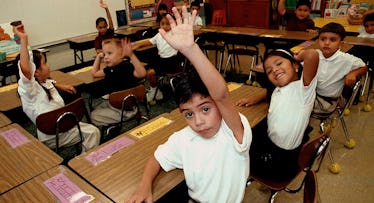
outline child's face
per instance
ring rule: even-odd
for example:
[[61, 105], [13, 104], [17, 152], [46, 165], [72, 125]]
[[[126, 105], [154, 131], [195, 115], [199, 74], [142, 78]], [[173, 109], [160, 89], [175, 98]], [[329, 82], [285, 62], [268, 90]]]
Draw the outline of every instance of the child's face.
[[169, 22], [167, 18], [165, 17], [163, 17], [160, 22], [160, 27], [166, 31], [167, 32], [171, 30], [171, 27]]
[[102, 21], [100, 21], [96, 27], [100, 35], [104, 35], [106, 32], [108, 28], [108, 26], [106, 22]]
[[309, 7], [305, 5], [302, 5], [300, 6], [295, 10], [296, 16], [299, 20], [302, 20], [308, 18], [310, 13], [310, 9]]
[[369, 34], [374, 34], [374, 21], [367, 21], [364, 26], [365, 27], [365, 31]]
[[158, 9], [158, 13], [161, 15], [168, 13], [167, 12], [167, 10], [160, 9], [159, 11]]
[[46, 63], [44, 55], [42, 55], [41, 58], [41, 63], [40, 67], [35, 70], [35, 76], [39, 82], [44, 83], [50, 76], [50, 68], [48, 63]]
[[199, 11], [199, 7], [195, 6], [191, 6], [190, 11], [192, 14], [193, 10], [196, 10], [198, 15]]
[[209, 97], [205, 97], [200, 94], [194, 94], [188, 102], [179, 104], [179, 109], [182, 114], [190, 127], [203, 138], [210, 138], [214, 136], [220, 128], [222, 117], [214, 101]]
[[319, 48], [323, 54], [325, 58], [329, 58], [330, 57], [339, 49], [340, 49], [343, 44], [343, 42], [338, 34], [330, 32], [324, 32], [319, 35], [318, 44], [319, 44]]
[[297, 70], [298, 66], [297, 64], [291, 63], [291, 61], [287, 59], [280, 56], [269, 56], [265, 61], [264, 63], [265, 71], [269, 79], [272, 83], [273, 84], [278, 87], [282, 87], [285, 86], [291, 82], [294, 81], [298, 80]]
[[105, 43], [107, 44], [103, 44], [102, 51], [103, 49], [104, 58], [104, 62], [108, 67], [112, 67], [116, 65], [117, 65], [123, 61], [122, 54], [122, 49], [113, 43]]

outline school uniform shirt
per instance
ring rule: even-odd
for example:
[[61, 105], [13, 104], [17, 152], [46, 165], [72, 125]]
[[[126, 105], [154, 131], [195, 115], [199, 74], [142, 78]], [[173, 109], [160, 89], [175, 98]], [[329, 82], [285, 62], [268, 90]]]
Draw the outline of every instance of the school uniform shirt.
[[336, 98], [340, 96], [343, 90], [344, 86], [344, 80], [346, 75], [351, 71], [359, 68], [365, 66], [365, 63], [359, 58], [347, 53], [342, 52], [339, 50], [334, 53], [331, 57], [325, 58], [322, 53], [321, 50], [317, 50], [319, 54], [319, 63], [317, 75], [318, 80], [317, 89], [317, 93], [322, 96]]
[[308, 18], [301, 20], [297, 18], [295, 13], [286, 13], [284, 16], [284, 18], [286, 22], [286, 30], [291, 31], [305, 31], [308, 29], [315, 29], [315, 25], [313, 20], [308, 17]]
[[[150, 42], [157, 47], [158, 51], [158, 55], [162, 58], [168, 58], [174, 56], [175, 54], [176, 56], [178, 51], [169, 45], [166, 40], [162, 37], [160, 33], [157, 33], [155, 36], [150, 39]], [[172, 33], [170, 32], [165, 33], [168, 35], [169, 35]]]
[[177, 168], [183, 169], [190, 197], [199, 202], [206, 203], [206, 202], [219, 203], [238, 203], [242, 201], [249, 171], [249, 150], [252, 138], [252, 132], [246, 116], [240, 115], [244, 129], [243, 138], [243, 143], [239, 144], [235, 138], [232, 131], [228, 127], [226, 123], [222, 120], [220, 128], [214, 137], [207, 139], [203, 138], [194, 131], [188, 126], [170, 136], [168, 141], [158, 147], [154, 154], [155, 157], [165, 171], [169, 171]]
[[294, 81], [283, 87], [276, 87], [272, 95], [267, 119], [268, 127], [268, 135], [274, 144], [281, 148], [288, 150], [294, 149], [300, 145], [304, 136], [304, 132], [309, 122], [309, 118], [313, 108], [316, 95], [315, 88], [316, 90], [317, 80], [315, 76], [314, 78], [308, 86], [304, 86], [302, 79]]
[[370, 34], [366, 32], [365, 28], [362, 26], [359, 28], [359, 35], [356, 37], [369, 38], [374, 38], [374, 34]]
[[107, 28], [107, 32], [103, 35], [98, 34], [98, 35], [95, 39], [94, 44], [95, 50], [100, 49], [102, 49], [102, 41], [106, 39], [108, 39], [114, 36], [114, 30], [109, 28], [108, 30]]
[[[203, 25], [202, 18], [198, 15], [195, 17], [194, 26], [202, 26]], [[190, 12], [189, 14], [189, 20], [193, 19], [192, 18], [192, 16]]]

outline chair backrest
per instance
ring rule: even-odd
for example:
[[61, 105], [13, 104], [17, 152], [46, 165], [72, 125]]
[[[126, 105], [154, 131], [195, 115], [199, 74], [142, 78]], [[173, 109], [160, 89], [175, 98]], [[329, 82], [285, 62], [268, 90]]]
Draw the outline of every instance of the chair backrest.
[[318, 183], [316, 175], [316, 172], [312, 170], [308, 171], [305, 178], [304, 187], [304, 203], [317, 203], [319, 198], [318, 193]]
[[330, 139], [331, 128], [329, 128], [319, 135], [313, 138], [303, 145], [300, 151], [300, 153], [298, 157], [298, 163], [300, 170], [309, 171], [313, 167], [315, 160], [319, 157], [321, 157], [320, 162], [320, 164], [322, 160], [328, 146]]
[[142, 84], [138, 85], [138, 86], [124, 90], [119, 91], [111, 93], [109, 96], [109, 102], [112, 107], [113, 105], [113, 107], [121, 110], [124, 106], [125, 109], [128, 108], [133, 105], [133, 99], [129, 99], [131, 98], [135, 98], [136, 99], [135, 102], [137, 102], [144, 101], [146, 90], [144, 85]]
[[[73, 113], [71, 114], [75, 114], [76, 120], [80, 121], [83, 117], [85, 114], [85, 105], [84, 101], [82, 97], [81, 97], [66, 105], [65, 106], [52, 111], [47, 112], [39, 115], [36, 119], [36, 125], [39, 130], [45, 134], [54, 135], [56, 134], [57, 126], [58, 121], [61, 121], [60, 126], [59, 124], [58, 131], [61, 132], [65, 132], [69, 130], [75, 126], [76, 122], [70, 119], [61, 119], [66, 115]], [[67, 112], [71, 112], [71, 113], [67, 113]]]
[[342, 116], [343, 112], [347, 109], [350, 108], [360, 88], [361, 82], [360, 80], [357, 80], [355, 84], [351, 87], [345, 86], [343, 89], [342, 96], [345, 100], [345, 104], [341, 107], [338, 106], [339, 113], [339, 117]]
[[215, 10], [213, 11], [212, 20], [212, 24], [215, 25], [223, 25], [227, 24], [226, 18], [226, 14], [225, 10]]

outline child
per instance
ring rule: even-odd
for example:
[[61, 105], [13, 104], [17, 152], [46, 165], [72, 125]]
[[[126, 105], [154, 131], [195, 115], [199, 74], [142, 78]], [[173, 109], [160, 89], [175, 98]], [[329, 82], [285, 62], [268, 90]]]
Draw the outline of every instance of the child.
[[114, 29], [113, 22], [111, 17], [110, 12], [107, 5], [104, 0], [100, 0], [100, 6], [105, 9], [106, 13], [109, 23], [109, 29], [108, 26], [106, 19], [102, 17], [97, 18], [96, 23], [96, 28], [98, 31], [98, 35], [95, 39], [94, 44], [97, 55], [98, 54], [102, 52], [102, 42], [105, 38], [106, 39], [113, 37], [114, 33]]
[[243, 197], [249, 169], [249, 148], [251, 141], [251, 129], [246, 118], [238, 113], [230, 98], [225, 81], [194, 41], [193, 28], [193, 21], [197, 12], [193, 12], [191, 21], [188, 20], [187, 8], [183, 5], [182, 10], [183, 19], [187, 19], [182, 24], [182, 18], [175, 7], [171, 10], [176, 16], [176, 23], [170, 15], [168, 18], [172, 25], [172, 31], [173, 35], [169, 35], [165, 30], [160, 29], [161, 34], [169, 44], [182, 53], [189, 59], [200, 77], [191, 75], [185, 76], [175, 85], [176, 101], [182, 114], [186, 119], [188, 126], [170, 136], [167, 142], [159, 146], [147, 164], [138, 188], [126, 202], [152, 202], [152, 182], [161, 169], [168, 171], [178, 168], [183, 168], [189, 194], [192, 199], [197, 202], [241, 202]]
[[318, 52], [320, 61], [319, 62], [317, 95], [313, 112], [316, 113], [331, 113], [335, 110], [338, 100], [342, 93], [344, 85], [351, 86], [356, 82], [359, 76], [365, 74], [367, 70], [367, 67], [361, 59], [350, 54], [340, 51], [340, 47], [342, 46], [345, 35], [345, 30], [343, 26], [337, 23], [329, 23], [322, 27], [320, 31], [318, 40], [319, 48]]
[[[65, 105], [63, 100], [58, 91], [58, 90], [67, 92], [74, 95], [77, 92], [73, 86], [67, 85], [59, 84], [49, 78], [50, 71], [49, 66], [46, 62], [46, 58], [44, 54], [36, 50], [32, 51], [32, 52], [28, 50], [28, 37], [25, 31], [19, 31], [24, 29], [22, 24], [17, 26], [12, 31], [20, 37], [21, 41], [20, 60], [18, 64], [20, 78], [18, 84], [18, 90], [22, 103], [23, 110], [34, 124], [38, 115], [57, 109]], [[81, 130], [83, 134], [83, 152], [88, 150], [98, 145], [100, 140], [100, 132], [98, 128], [90, 124], [80, 122]], [[74, 128], [60, 136], [60, 146], [75, 144], [79, 141], [79, 134], [77, 128]], [[39, 131], [37, 133], [38, 139], [51, 148], [55, 148], [56, 145], [55, 140], [55, 136], [47, 135]]]
[[364, 15], [363, 24], [364, 29], [362, 28], [360, 28], [360, 31], [358, 37], [369, 38], [374, 38], [374, 10], [368, 12]]
[[11, 38], [9, 34], [5, 33], [4, 29], [0, 26], [0, 41], [3, 40], [11, 40]]
[[162, 0], [161, 0], [156, 4], [158, 5], [156, 9], [157, 11], [157, 15], [156, 22], [158, 22], [158, 24], [161, 20], [162, 15], [166, 14], [167, 12], [168, 14], [168, 9], [166, 4], [162, 3], [161, 4]]
[[296, 9], [294, 13], [286, 13], [285, 4], [285, 0], [280, 0], [278, 4], [278, 12], [282, 17], [283, 15], [286, 22], [286, 30], [293, 31], [305, 31], [313, 33], [315, 33], [315, 25], [313, 20], [309, 17], [311, 10], [311, 4], [309, 0], [300, 0], [297, 2]]
[[201, 26], [203, 25], [202, 18], [198, 15], [199, 13], [200, 8], [200, 4], [198, 0], [194, 0], [196, 1], [191, 2], [190, 9], [190, 18], [192, 13], [195, 9], [197, 13], [197, 15], [195, 19], [194, 25], [197, 26]]
[[[265, 58], [264, 65], [264, 70], [270, 81], [275, 87], [271, 97], [267, 123], [264, 127], [267, 131], [254, 136], [250, 152], [251, 156], [251, 171], [253, 174], [266, 176], [278, 180], [285, 178], [293, 177], [297, 171], [297, 160], [298, 154], [303, 142], [304, 134], [308, 124], [310, 115], [312, 111], [316, 93], [315, 90], [317, 83], [316, 75], [318, 64], [318, 55], [315, 49], [304, 50], [294, 56], [293, 57], [292, 52], [281, 49], [276, 49], [268, 54]], [[242, 99], [235, 103], [239, 106], [249, 106], [266, 98], [264, 94], [262, 98], [258, 98], [254, 101], [247, 99]], [[302, 67], [298, 61], [304, 61], [304, 69], [302, 72]], [[301, 78], [297, 74], [301, 72]]]
[[[96, 56], [93, 66], [92, 73], [93, 77], [104, 77], [105, 93], [109, 93], [134, 87], [139, 84], [140, 80], [146, 76], [146, 71], [143, 65], [132, 51], [131, 42], [126, 39], [111, 38], [103, 41], [103, 51]], [[106, 100], [99, 105], [91, 114], [91, 118], [93, 123], [98, 126], [102, 126], [115, 123], [119, 121], [121, 117], [121, 111], [110, 106], [109, 101]], [[136, 113], [136, 108], [132, 111], [128, 111], [124, 116], [131, 117]], [[100, 70], [100, 64], [102, 59], [107, 66], [106, 68]]]
[[[146, 40], [141, 43], [137, 43], [136, 47], [133, 48], [138, 48], [144, 46], [155, 45], [158, 50], [159, 60], [155, 67], [155, 71], [148, 71], [148, 79], [150, 82], [151, 89], [147, 93], [147, 98], [149, 102], [155, 97], [157, 101], [163, 98], [162, 91], [158, 90], [156, 95], [157, 80], [155, 76], [157, 72], [158, 75], [175, 74], [181, 72], [181, 58], [177, 50], [170, 46], [161, 35], [162, 34], [158, 33], [156, 35], [148, 40]], [[171, 35], [171, 27], [169, 22], [167, 18], [167, 14], [163, 14], [161, 18], [160, 24], [160, 28], [164, 30], [169, 35]]]

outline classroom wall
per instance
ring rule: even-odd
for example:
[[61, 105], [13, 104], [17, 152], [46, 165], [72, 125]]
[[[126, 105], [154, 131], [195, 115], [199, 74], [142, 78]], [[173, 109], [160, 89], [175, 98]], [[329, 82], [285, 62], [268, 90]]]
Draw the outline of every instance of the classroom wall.
[[[95, 22], [96, 18], [101, 16], [106, 18], [105, 10], [99, 6], [99, 0], [1, 0], [0, 15], [0, 24], [7, 23], [16, 20], [22, 20], [29, 35], [29, 42], [32, 47], [40, 47], [63, 42], [68, 38], [85, 34], [96, 32]], [[117, 27], [116, 15], [115, 11], [125, 9], [125, 0], [106, 0], [113, 19], [114, 26]], [[8, 34], [13, 35], [13, 33]]]

